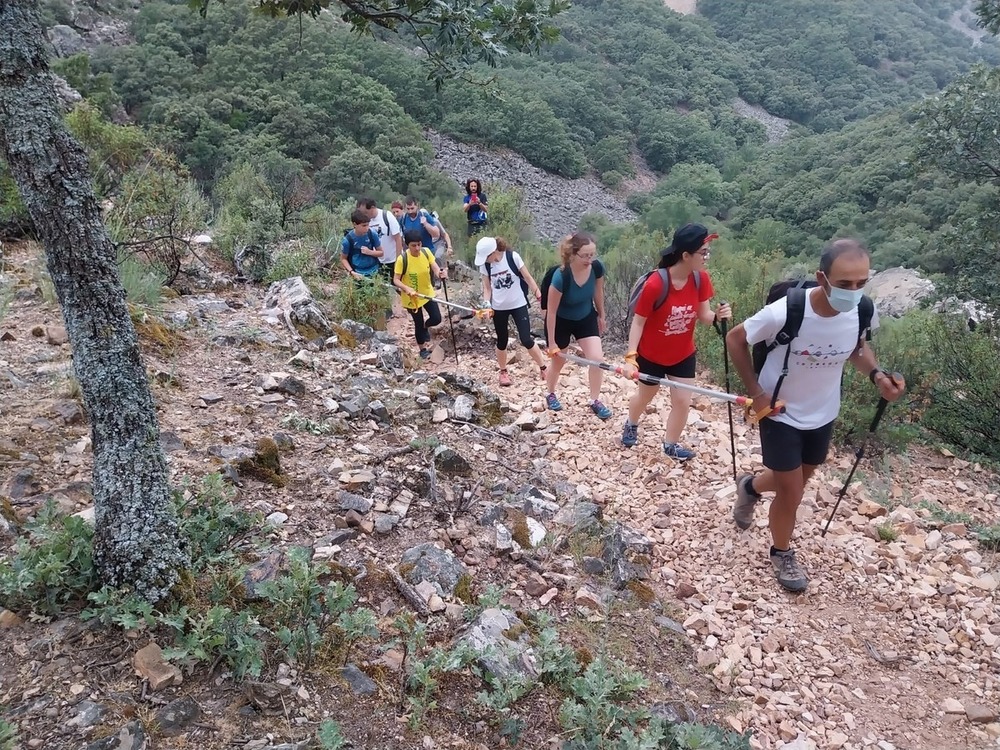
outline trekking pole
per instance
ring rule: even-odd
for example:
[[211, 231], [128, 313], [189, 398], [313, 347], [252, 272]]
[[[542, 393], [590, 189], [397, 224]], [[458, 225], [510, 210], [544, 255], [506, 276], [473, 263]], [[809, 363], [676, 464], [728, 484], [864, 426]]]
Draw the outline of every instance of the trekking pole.
[[[487, 317], [489, 312], [488, 308], [477, 309], [465, 306], [435, 297], [434, 296], [417, 293], [415, 296], [426, 299], [434, 300], [440, 303], [472, 314], [480, 318]], [[385, 283], [384, 286], [400, 291], [396, 286]]]
[[674, 387], [693, 392], [714, 399], [737, 404], [747, 410], [748, 418], [755, 422], [763, 418], [773, 411], [779, 413], [784, 410], [784, 404], [780, 401], [776, 402], [774, 409], [767, 408], [761, 413], [749, 414], [754, 400], [748, 397], [723, 392], [669, 379], [665, 377], [659, 378], [637, 372], [629, 374], [623, 367], [610, 364], [577, 356], [564, 351], [560, 351], [556, 354], [569, 361], [586, 366], [595, 367], [637, 381], [652, 385]]
[[[855, 452], [855, 461], [839, 493], [834, 506], [824, 528], [821, 532], [821, 538], [826, 536], [839, 505], [845, 496], [852, 479], [865, 453], [868, 443], [873, 436], [889, 402], [882, 396], [878, 402], [874, 417], [862, 442]], [[893, 383], [897, 383], [897, 372], [889, 375]]]
[[[456, 365], [460, 364], [457, 350], [457, 345], [453, 320], [450, 314], [448, 317], [453, 343], [453, 347]], [[441, 280], [446, 304], [451, 305], [451, 304], [448, 300], [448, 295], [447, 280], [442, 278]], [[459, 307], [456, 304], [455, 307]]]
[[581, 357], [565, 352], [559, 352], [558, 355], [569, 361], [586, 366], [595, 367], [621, 376], [653, 385], [658, 385], [679, 388], [720, 400], [738, 404], [742, 406], [753, 403], [751, 398], [727, 393], [686, 383], [675, 381], [665, 377], [659, 378], [639, 373], [630, 375], [623, 367]]
[[[728, 324], [728, 319], [724, 319], [715, 321], [715, 326], [721, 337], [723, 342], [725, 385], [727, 394], [731, 392], [730, 372], [729, 368], [728, 351], [726, 343], [726, 339]], [[729, 428], [730, 443], [732, 460], [732, 469], [734, 481], [737, 479], [737, 470], [735, 452], [734, 425], [733, 418], [732, 403], [728, 401], [727, 405]], [[723, 300], [722, 304], [726, 304]]]

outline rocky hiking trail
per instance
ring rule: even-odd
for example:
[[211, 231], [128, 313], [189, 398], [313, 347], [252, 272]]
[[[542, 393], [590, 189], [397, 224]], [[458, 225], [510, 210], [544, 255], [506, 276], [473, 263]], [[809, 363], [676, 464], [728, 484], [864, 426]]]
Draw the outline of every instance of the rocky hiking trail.
[[[809, 484], [796, 533], [798, 550], [812, 577], [807, 592], [798, 596], [781, 592], [772, 578], [764, 504], [749, 531], [740, 532], [729, 516], [734, 495], [725, 404], [696, 397], [685, 438], [700, 455], [683, 466], [663, 457], [660, 415], [647, 413], [640, 426], [640, 445], [628, 450], [619, 443], [621, 423], [633, 385], [618, 378], [607, 377], [601, 396], [616, 414], [605, 424], [588, 412], [586, 372], [567, 364], [561, 387], [562, 413], [544, 412], [531, 368], [514, 365], [515, 390], [535, 390], [515, 406], [538, 415], [537, 433], [548, 446], [551, 474], [584, 486], [604, 503], [605, 515], [631, 524], [656, 543], [651, 577], [657, 592], [683, 601], [683, 625], [696, 647], [696, 662], [710, 672], [718, 687], [742, 704], [729, 720], [736, 729], [751, 728], [761, 747], [866, 747], [897, 748], [996, 747], [1000, 729], [997, 720], [1000, 685], [1000, 614], [997, 607], [1000, 557], [977, 547], [964, 524], [935, 522], [929, 512], [900, 505], [891, 511], [871, 500], [880, 490], [915, 507], [923, 500], [992, 524], [998, 520], [997, 479], [960, 459], [930, 455], [921, 450], [891, 462], [891, 479], [873, 475], [870, 458], [841, 508], [825, 540], [819, 534], [854, 455], [843, 451]], [[736, 444], [740, 471], [761, 467], [757, 436], [737, 419]], [[463, 356], [468, 371], [489, 371], [490, 362]], [[880, 542], [877, 525], [897, 530], [897, 541]]]
[[[216, 274], [213, 288], [168, 300], [157, 318], [139, 322], [174, 482], [220, 470], [238, 485], [238, 502], [269, 517], [277, 550], [297, 545], [358, 574], [360, 603], [376, 611], [381, 632], [401, 611], [425, 611], [436, 642], [493, 635], [518, 640], [516, 623], [496, 608], [466, 627], [458, 582], [467, 574], [478, 594], [492, 584], [504, 588], [502, 604], [517, 612], [548, 611], [576, 649], [608, 651], [656, 679], [642, 698], [662, 711], [752, 732], [754, 748], [989, 748], [1000, 735], [999, 555], [978, 546], [965, 522], [998, 523], [997, 478], [977, 465], [919, 447], [900, 457], [867, 459], [826, 538], [818, 534], [854, 455], [842, 450], [810, 485], [797, 532], [798, 547], [812, 579], [806, 593], [795, 597], [778, 590], [767, 557], [766, 504], [751, 529], [740, 533], [729, 517], [733, 492], [725, 405], [696, 397], [685, 439], [699, 457], [681, 466], [662, 456], [660, 415], [645, 415], [636, 448], [620, 447], [620, 428], [632, 384], [609, 375], [601, 395], [615, 415], [604, 424], [586, 408], [585, 370], [568, 364], [560, 388], [563, 412], [546, 412], [538, 372], [522, 350], [512, 356], [513, 388], [497, 387], [491, 323], [454, 319], [460, 362], [452, 356], [448, 322], [436, 332], [441, 348], [431, 363], [416, 363], [409, 318], [392, 318], [385, 333], [335, 321], [333, 334], [311, 345], [293, 333], [297, 316], [323, 327], [313, 311], [267, 309], [279, 297]], [[150, 634], [100, 632], [70, 619], [26, 621], [0, 614], [0, 702], [19, 723], [26, 748], [299, 748], [323, 716], [335, 716], [358, 748], [500, 748], [505, 742], [474, 708], [477, 685], [467, 674], [450, 680], [423, 726], [408, 730], [398, 689], [402, 656], [397, 648], [356, 648], [350, 667], [299, 672], [293, 663], [268, 664], [259, 680], [238, 684], [220, 667], [178, 671], [146, 650]], [[68, 513], [88, 510], [89, 427], [67, 377], [70, 361], [57, 310], [31, 290], [29, 257], [14, 271], [26, 281], [0, 329], [2, 491], [24, 517], [50, 497]], [[558, 748], [557, 701], [538, 690], [526, 699], [522, 748]], [[275, 487], [239, 472], [263, 436], [279, 444], [284, 487]], [[741, 472], [760, 466], [756, 434], [737, 417], [737, 459]], [[452, 300], [473, 303], [477, 284], [468, 276], [449, 285]], [[581, 522], [599, 529], [588, 544], [573, 534]], [[383, 572], [391, 568], [410, 580], [399, 585]], [[0, 528], [0, 552], [8, 551], [11, 537]]]

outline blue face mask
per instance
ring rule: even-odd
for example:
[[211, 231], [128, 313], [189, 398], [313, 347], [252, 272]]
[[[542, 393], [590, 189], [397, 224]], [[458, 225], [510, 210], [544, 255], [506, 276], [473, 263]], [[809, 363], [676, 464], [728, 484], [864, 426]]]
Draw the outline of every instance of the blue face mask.
[[825, 290], [830, 304], [833, 309], [840, 313], [847, 313], [857, 308], [864, 294], [864, 289], [850, 290], [834, 287], [831, 285]]

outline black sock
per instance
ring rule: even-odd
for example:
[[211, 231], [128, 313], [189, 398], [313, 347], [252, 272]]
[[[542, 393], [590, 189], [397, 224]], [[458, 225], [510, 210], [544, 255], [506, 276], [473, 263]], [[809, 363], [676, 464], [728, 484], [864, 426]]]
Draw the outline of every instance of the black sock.
[[773, 556], [779, 553], [786, 553], [789, 551], [788, 549], [780, 550], [775, 547], [772, 545], [770, 548], [770, 555]]
[[748, 493], [752, 496], [756, 498], [760, 498], [761, 496], [759, 492], [754, 488], [753, 483], [754, 477], [750, 476], [752, 477], [746, 482], [746, 489]]

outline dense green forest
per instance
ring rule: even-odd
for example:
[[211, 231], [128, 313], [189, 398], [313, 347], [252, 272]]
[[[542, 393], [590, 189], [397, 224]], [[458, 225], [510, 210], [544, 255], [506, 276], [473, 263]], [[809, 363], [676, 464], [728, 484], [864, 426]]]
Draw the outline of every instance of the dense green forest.
[[699, 0], [699, 13], [710, 19], [717, 35], [753, 52], [755, 62], [765, 69], [775, 71], [772, 88], [746, 89], [743, 96], [776, 114], [810, 126], [819, 131], [838, 129], [846, 123], [917, 99], [946, 85], [977, 61], [1000, 63], [1000, 49], [991, 37], [973, 49], [967, 37], [946, 22], [965, 5], [965, 0], [879, 0], [867, 3], [849, 2], [816, 3], [809, 0], [756, 1], [752, 0]]
[[[870, 241], [878, 265], [906, 264], [953, 275], [956, 259], [941, 249], [955, 242], [958, 229], [995, 203], [995, 187], [986, 180], [958, 178], [917, 157], [920, 135], [914, 103], [968, 71], [976, 61], [1000, 61], [1000, 47], [990, 36], [977, 46], [947, 22], [962, 9], [962, 0], [885, 0], [827, 3], [700, 0], [698, 16], [679, 16], [657, 0], [580, 0], [558, 18], [562, 37], [535, 56], [512, 54], [500, 69], [476, 68], [471, 72], [492, 85], [453, 80], [437, 89], [411, 37], [359, 37], [329, 15], [305, 22], [266, 18], [241, 2], [219, 5], [203, 19], [180, 0], [143, 3], [132, 23], [135, 44], [56, 61], [55, 66], [105, 119], [126, 117], [142, 127], [145, 151], [170, 154], [175, 175], [190, 174], [223, 218], [238, 175], [257, 175], [270, 193], [280, 193], [276, 229], [259, 229], [253, 239], [264, 242], [290, 230], [289, 218], [311, 205], [332, 208], [364, 191], [382, 198], [412, 192], [431, 202], [453, 198], [456, 186], [429, 167], [431, 151], [420, 130], [426, 126], [484, 146], [508, 146], [545, 169], [571, 177], [591, 172], [613, 187], [633, 171], [633, 151], [663, 176], [653, 193], [630, 197], [646, 228], [666, 234], [682, 220], [724, 221], [741, 246], [808, 257], [836, 233], [857, 233]], [[801, 124], [781, 146], [767, 148], [762, 125], [736, 115], [730, 104], [737, 95]], [[17, 201], [0, 173], [0, 221], [16, 225]], [[65, 20], [68, 10], [54, 0], [45, 5], [51, 21]], [[115, 146], [85, 137], [91, 147], [118, 153]], [[120, 188], [113, 178], [101, 187], [106, 194]], [[92, 116], [75, 116], [95, 133]], [[607, 241], [614, 243], [622, 231], [608, 230]], [[261, 222], [244, 209], [242, 222]]]

